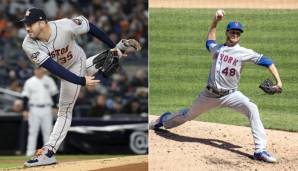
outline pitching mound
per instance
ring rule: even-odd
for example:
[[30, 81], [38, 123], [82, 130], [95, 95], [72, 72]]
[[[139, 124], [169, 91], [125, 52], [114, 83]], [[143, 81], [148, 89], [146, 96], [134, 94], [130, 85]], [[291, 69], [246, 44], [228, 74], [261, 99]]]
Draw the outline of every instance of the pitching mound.
[[[235, 126], [211, 123], [195, 121], [191, 121], [179, 127], [169, 130], [149, 131], [149, 171], [174, 170], [185, 170], [189, 171], [196, 170], [266, 170], [298, 170], [298, 133], [294, 133], [282, 131], [266, 130], [268, 138], [268, 151], [272, 153], [278, 160], [278, 163], [274, 164], [266, 163], [253, 160], [252, 155], [254, 151], [254, 146], [250, 128], [248, 127]], [[150, 120], [156, 119], [156, 116], [149, 116]]]
[[125, 170], [130, 171], [147, 171], [148, 169], [148, 156], [146, 155], [139, 155], [137, 156], [124, 157], [114, 158], [105, 159], [87, 160], [81, 161], [67, 162], [63, 162], [56, 165], [54, 165], [39, 167], [22, 169], [20, 170], [31, 171], [31, 170], [38, 171], [70, 171], [81, 171], [85, 170], [94, 171], [121, 171]]

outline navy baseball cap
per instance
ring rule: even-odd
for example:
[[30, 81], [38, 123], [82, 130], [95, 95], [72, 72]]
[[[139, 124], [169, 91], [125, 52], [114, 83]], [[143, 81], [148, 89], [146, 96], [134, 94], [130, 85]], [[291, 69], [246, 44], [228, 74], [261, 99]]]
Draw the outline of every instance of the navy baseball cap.
[[236, 22], [232, 21], [233, 22], [229, 22], [229, 24], [227, 26], [226, 30], [228, 31], [232, 30], [232, 29], [241, 31], [241, 33], [244, 32], [243, 29], [243, 27], [241, 23], [240, 22]]
[[38, 21], [47, 20], [45, 13], [44, 14], [43, 10], [36, 8], [31, 8], [27, 10], [25, 14], [25, 17], [21, 20], [19, 20], [25, 24], [31, 25], [32, 24]]

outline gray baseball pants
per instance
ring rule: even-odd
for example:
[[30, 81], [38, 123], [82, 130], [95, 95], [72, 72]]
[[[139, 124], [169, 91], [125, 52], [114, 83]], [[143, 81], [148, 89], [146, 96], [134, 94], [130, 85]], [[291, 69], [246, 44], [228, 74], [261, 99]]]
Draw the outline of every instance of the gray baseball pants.
[[165, 118], [163, 124], [166, 129], [174, 128], [186, 122], [195, 118], [199, 115], [208, 112], [210, 109], [226, 107], [231, 108], [245, 115], [249, 119], [253, 137], [255, 146], [255, 151], [258, 152], [262, 151], [266, 149], [266, 143], [267, 143], [265, 131], [262, 123], [260, 119], [258, 108], [254, 103], [250, 101], [248, 97], [247, 97], [239, 91], [234, 92], [222, 97], [219, 97], [205, 89], [198, 97], [193, 104], [190, 109], [183, 109], [177, 112], [173, 113]]

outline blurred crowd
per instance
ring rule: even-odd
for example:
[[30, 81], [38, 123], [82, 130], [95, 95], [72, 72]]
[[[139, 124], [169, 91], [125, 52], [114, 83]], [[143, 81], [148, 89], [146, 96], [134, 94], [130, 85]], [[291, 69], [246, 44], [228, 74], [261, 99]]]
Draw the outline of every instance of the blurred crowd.
[[90, 117], [95, 117], [101, 115], [123, 113], [135, 114], [148, 113], [148, 82], [147, 71], [143, 70], [138, 70], [134, 76], [130, 80], [125, 72], [121, 72], [118, 74], [114, 74], [111, 79], [96, 86], [89, 86], [80, 90], [79, 96], [77, 100], [74, 112], [74, 116], [78, 116], [81, 117], [80, 114], [86, 114]]
[[[26, 35], [26, 32], [19, 20], [23, 18], [26, 10], [33, 6], [44, 10], [49, 20], [54, 20], [64, 18], [71, 18], [80, 15], [84, 15], [90, 22], [95, 24], [101, 29], [106, 32], [115, 43], [125, 38], [133, 38], [139, 41], [142, 46], [142, 51], [133, 54], [129, 54], [128, 59], [134, 59], [131, 61], [147, 61], [143, 65], [131, 64], [136, 67], [123, 67], [119, 73], [114, 75], [110, 79], [106, 79], [99, 75], [95, 76], [101, 80], [101, 84], [94, 86], [82, 88], [74, 111], [76, 116], [82, 117], [87, 116], [94, 117], [106, 114], [125, 113], [130, 113], [139, 114], [148, 112], [148, 86], [147, 65], [148, 53], [147, 55], [148, 45], [148, 4], [147, 0], [52, 0], [1, 0], [0, 6], [0, 87], [17, 92], [21, 92], [25, 81], [33, 75], [33, 66], [24, 53], [21, 46], [23, 40]], [[77, 41], [83, 48], [88, 56], [92, 56], [107, 48], [102, 42], [86, 34], [79, 37]], [[15, 100], [13, 105], [7, 111], [21, 110], [21, 106], [20, 100]], [[60, 81], [54, 77], [58, 86]], [[128, 68], [132, 68], [131, 72]]]

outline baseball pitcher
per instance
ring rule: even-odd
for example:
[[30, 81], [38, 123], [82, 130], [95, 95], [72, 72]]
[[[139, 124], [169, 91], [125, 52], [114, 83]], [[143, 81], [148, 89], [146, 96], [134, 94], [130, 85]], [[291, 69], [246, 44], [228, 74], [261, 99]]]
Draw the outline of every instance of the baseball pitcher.
[[282, 83], [277, 70], [274, 64], [269, 58], [250, 49], [244, 48], [239, 45], [241, 35], [244, 31], [240, 22], [229, 22], [226, 29], [226, 40], [224, 44], [218, 44], [216, 41], [216, 28], [218, 23], [224, 15], [224, 10], [218, 10], [212, 22], [209, 32], [207, 36], [206, 45], [207, 50], [210, 51], [212, 63], [208, 78], [207, 86], [200, 94], [193, 104], [190, 109], [183, 109], [174, 113], [167, 112], [161, 115], [156, 121], [152, 121], [149, 125], [149, 129], [158, 129], [162, 127], [168, 129], [176, 127], [188, 121], [193, 119], [199, 115], [207, 112], [211, 109], [225, 107], [231, 108], [245, 115], [249, 120], [254, 140], [255, 148], [254, 159], [269, 162], [276, 162], [276, 159], [266, 151], [266, 136], [264, 128], [259, 115], [258, 107], [247, 97], [239, 91], [237, 90], [242, 68], [247, 63], [252, 63], [261, 66], [267, 67], [274, 77], [276, 81], [276, 85], [270, 85], [274, 93], [280, 93], [281, 91]]
[[[60, 95], [59, 99], [57, 119], [52, 132], [48, 141], [42, 149], [37, 150], [36, 154], [31, 159], [23, 164], [28, 167], [53, 164], [56, 163], [55, 154], [66, 135], [71, 124], [73, 107], [80, 91], [81, 86], [98, 84], [101, 80], [95, 80], [93, 74], [99, 72], [107, 77], [115, 72], [119, 69], [119, 57], [126, 55], [126, 51], [130, 49], [140, 50], [140, 46], [138, 42], [132, 39], [126, 40], [121, 40], [116, 46], [110, 39], [107, 34], [91, 23], [83, 16], [79, 16], [72, 19], [63, 19], [52, 21], [48, 21], [46, 15], [41, 9], [35, 8], [31, 8], [26, 11], [25, 17], [21, 20], [24, 24], [28, 34], [25, 38], [22, 45], [23, 49], [31, 61], [40, 66], [45, 68], [53, 74], [61, 78]], [[76, 43], [75, 38], [82, 34], [88, 34], [93, 36], [104, 42], [110, 49], [86, 59], [86, 56], [82, 48]]]

